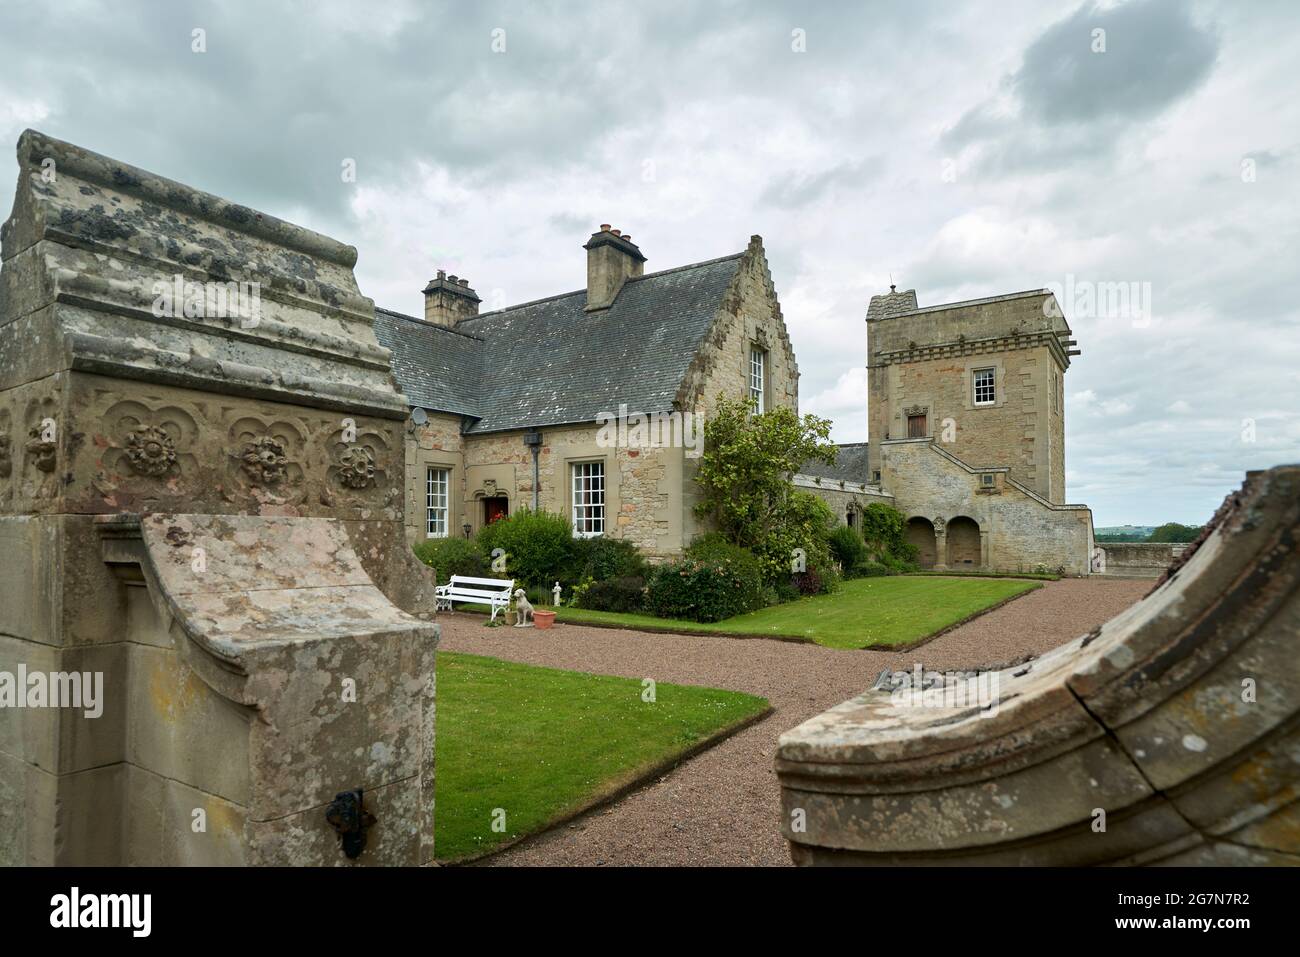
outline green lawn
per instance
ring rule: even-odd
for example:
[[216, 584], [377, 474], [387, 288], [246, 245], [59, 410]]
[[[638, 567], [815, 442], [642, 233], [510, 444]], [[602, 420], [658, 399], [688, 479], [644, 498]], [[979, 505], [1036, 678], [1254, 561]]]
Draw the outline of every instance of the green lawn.
[[[437, 657], [437, 698], [435, 847], [438, 860], [452, 861], [475, 857], [574, 814], [712, 738], [768, 710], [766, 699], [724, 690], [657, 683], [653, 702], [644, 701], [642, 680], [570, 672], [442, 651]], [[493, 830], [496, 809], [504, 811], [504, 832]]]
[[715, 623], [704, 623], [657, 618], [651, 615], [604, 612], [560, 607], [557, 621], [613, 625], [651, 631], [720, 633], [809, 639], [827, 647], [846, 649], [910, 644], [1024, 592], [1042, 587], [1038, 582], [1013, 579], [889, 576], [846, 580], [835, 593], [777, 605]]

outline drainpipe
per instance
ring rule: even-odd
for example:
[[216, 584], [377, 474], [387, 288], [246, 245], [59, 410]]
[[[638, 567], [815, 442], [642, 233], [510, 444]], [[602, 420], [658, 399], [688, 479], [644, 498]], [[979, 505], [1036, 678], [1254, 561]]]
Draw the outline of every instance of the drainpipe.
[[542, 434], [534, 428], [524, 434], [524, 443], [531, 449], [533, 466], [533, 481], [532, 510], [536, 513], [539, 509], [539, 456], [542, 443]]

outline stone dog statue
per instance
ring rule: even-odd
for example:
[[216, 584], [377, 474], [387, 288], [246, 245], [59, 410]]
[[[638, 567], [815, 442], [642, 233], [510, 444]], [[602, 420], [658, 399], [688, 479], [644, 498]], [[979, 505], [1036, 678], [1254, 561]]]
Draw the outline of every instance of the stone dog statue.
[[533, 607], [527, 598], [524, 588], [517, 588], [514, 593], [516, 599], [517, 615], [517, 619], [515, 627], [526, 627], [531, 626], [533, 617]]

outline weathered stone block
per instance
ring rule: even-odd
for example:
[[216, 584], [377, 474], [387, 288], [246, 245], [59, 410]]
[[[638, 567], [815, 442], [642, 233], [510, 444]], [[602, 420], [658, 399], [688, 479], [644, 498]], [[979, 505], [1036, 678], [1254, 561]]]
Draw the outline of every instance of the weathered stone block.
[[[93, 719], [67, 707], [0, 711], [0, 860], [8, 864], [265, 864], [253, 826], [293, 820], [305, 838], [274, 853], [276, 863], [316, 864], [341, 859], [322, 808], [340, 791], [405, 789], [402, 801], [376, 797], [385, 817], [361, 862], [419, 862], [432, 843], [434, 653], [438, 627], [393, 606], [395, 596], [412, 612], [430, 616], [429, 577], [403, 544], [405, 403], [373, 332], [373, 306], [355, 286], [355, 249], [309, 231], [28, 130], [19, 141], [19, 187], [0, 250], [0, 548], [22, 559], [1, 566], [0, 667], [103, 675], [103, 715]], [[362, 556], [348, 538], [356, 529]]]
[[[1298, 864], [1294, 805], [1300, 774], [1295, 727], [1300, 691], [1300, 550], [1300, 466], [1283, 466], [1249, 478], [1242, 492], [1229, 498], [1213, 522], [1213, 533], [1177, 565], [1156, 591], [1097, 630], [1024, 665], [995, 673], [988, 684], [999, 691], [987, 708], [930, 707], [892, 700], [887, 691], [869, 692], [781, 736], [776, 764], [783, 790], [784, 830], [797, 863], [944, 863], [958, 852], [965, 863]], [[807, 821], [795, 827], [792, 812], [802, 809]]]

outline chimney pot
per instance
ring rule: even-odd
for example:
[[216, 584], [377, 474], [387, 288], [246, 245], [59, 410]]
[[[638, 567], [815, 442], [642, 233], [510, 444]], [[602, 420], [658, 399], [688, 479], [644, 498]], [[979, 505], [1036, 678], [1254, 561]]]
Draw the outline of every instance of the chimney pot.
[[609, 231], [615, 236], [620, 236], [621, 234], [619, 229], [613, 229]]
[[895, 291], [896, 287], [895, 283], [890, 285], [890, 291], [892, 295]]
[[600, 224], [600, 232], [609, 232], [611, 228], [610, 224]]

